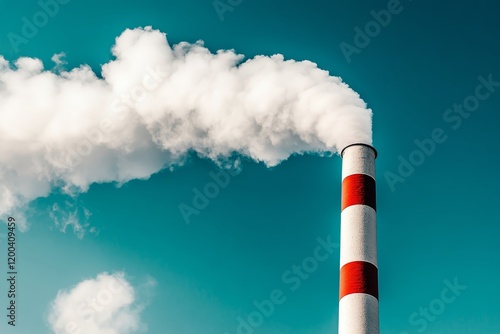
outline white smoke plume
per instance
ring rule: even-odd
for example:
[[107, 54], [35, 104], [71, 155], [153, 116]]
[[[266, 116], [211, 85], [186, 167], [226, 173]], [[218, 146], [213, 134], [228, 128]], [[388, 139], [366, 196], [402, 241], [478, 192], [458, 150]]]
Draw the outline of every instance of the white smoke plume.
[[102, 75], [96, 75], [88, 65], [64, 71], [64, 54], [54, 55], [55, 69], [47, 70], [38, 58], [20, 58], [12, 64], [0, 55], [0, 215], [8, 213], [36, 198], [46, 196], [56, 187], [70, 193], [87, 191], [90, 184], [98, 182], [126, 182], [132, 179], [144, 179], [164, 168], [178, 164], [191, 152], [218, 161], [236, 153], [273, 166], [295, 153], [317, 152], [324, 153], [337, 152], [347, 145], [356, 142], [371, 144], [371, 111], [362, 99], [338, 77], [332, 76], [309, 61], [284, 60], [282, 55], [260, 56], [244, 61], [242, 56], [231, 50], [222, 50], [212, 53], [199, 42], [192, 44], [184, 42], [170, 47], [164, 34], [149, 27], [123, 31], [111, 50], [115, 58], [102, 66]]

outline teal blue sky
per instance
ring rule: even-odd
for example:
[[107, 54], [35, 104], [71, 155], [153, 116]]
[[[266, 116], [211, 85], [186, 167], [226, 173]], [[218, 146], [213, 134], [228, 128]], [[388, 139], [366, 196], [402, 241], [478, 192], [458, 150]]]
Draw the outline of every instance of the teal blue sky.
[[[118, 35], [127, 28], [150, 26], [166, 33], [170, 43], [204, 41], [209, 50], [232, 49], [248, 57], [281, 53], [288, 59], [309, 60], [347, 82], [365, 100], [374, 113], [374, 145], [377, 149], [377, 205], [381, 334], [426, 333], [457, 334], [500, 333], [498, 278], [500, 274], [499, 178], [498, 131], [500, 123], [500, 5], [495, 1], [441, 3], [403, 0], [389, 22], [364, 45], [356, 44], [354, 27], [364, 28], [375, 17], [369, 12], [387, 9], [390, 2], [307, 1], [243, 0], [220, 18], [211, 0], [159, 1], [69, 1], [34, 37], [16, 47], [8, 40], [9, 33], [20, 34], [23, 17], [30, 17], [42, 8], [36, 1], [2, 1], [0, 13], [0, 54], [10, 61], [22, 56], [38, 57], [48, 65], [53, 54], [65, 51], [69, 68], [88, 63], [96, 72], [111, 58], [110, 49]], [[273, 168], [242, 158], [241, 172], [186, 225], [178, 205], [193, 201], [193, 189], [202, 189], [219, 170], [214, 163], [194, 156], [183, 166], [171, 171], [165, 170], [146, 180], [134, 180], [120, 187], [112, 184], [93, 184], [86, 194], [71, 199], [56, 190], [51, 196], [34, 201], [26, 212], [31, 228], [18, 236], [18, 324], [15, 329], [7, 326], [3, 310], [0, 333], [52, 333], [46, 319], [50, 304], [58, 293], [100, 273], [123, 271], [137, 293], [137, 301], [145, 306], [140, 318], [152, 334], [237, 334], [238, 317], [245, 318], [256, 309], [254, 302], [269, 299], [272, 290], [281, 290], [285, 300], [253, 332], [265, 334], [320, 334], [337, 333], [339, 248], [297, 287], [281, 278], [289, 269], [311, 255], [318, 244], [317, 238], [339, 242], [341, 157], [306, 156], [295, 156]], [[60, 232], [47, 210], [55, 204], [70, 211], [70, 207], [90, 210], [89, 226], [98, 230], [79, 239], [70, 229]], [[415, 141], [429, 141], [435, 128], [442, 132], [431, 154], [421, 154], [424, 161], [401, 175], [401, 161], [414, 159], [419, 149]], [[457, 281], [463, 288], [452, 302], [426, 318], [421, 310], [437, 303], [447, 285]], [[479, 84], [488, 96], [466, 117], [446, 111], [475, 95]], [[4, 282], [5, 250], [0, 251], [0, 276]], [[6, 292], [0, 291], [1, 310], [7, 302]], [[346, 58], [346, 43], [357, 50]], [[154, 278], [154, 288], [145, 284]], [[5, 239], [0, 239], [1, 248], [5, 249]], [[484, 80], [493, 82], [487, 90]]]

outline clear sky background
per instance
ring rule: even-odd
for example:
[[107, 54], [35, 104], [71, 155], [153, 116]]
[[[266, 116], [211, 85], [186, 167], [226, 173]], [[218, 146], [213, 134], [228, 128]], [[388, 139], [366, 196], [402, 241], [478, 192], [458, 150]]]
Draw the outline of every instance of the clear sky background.
[[[389, 23], [363, 42], [355, 39], [357, 27], [362, 30], [375, 17], [369, 12], [387, 9], [392, 2], [243, 0], [220, 18], [211, 0], [157, 1], [69, 1], [30, 39], [16, 48], [9, 40], [8, 33], [20, 34], [24, 17], [30, 18], [42, 9], [36, 1], [0, 0], [0, 54], [10, 61], [22, 56], [38, 57], [48, 65], [53, 54], [65, 51], [69, 68], [86, 63], [99, 73], [99, 66], [111, 59], [110, 49], [115, 39], [124, 29], [150, 25], [166, 33], [170, 43], [204, 41], [209, 50], [234, 49], [248, 57], [281, 53], [288, 59], [308, 60], [344, 79], [367, 103], [374, 113], [374, 146], [378, 149], [377, 174], [380, 308], [380, 324], [382, 334], [425, 333], [455, 334], [500, 333], [500, 316], [498, 280], [500, 273], [499, 178], [498, 131], [500, 123], [500, 4], [496, 1], [450, 2], [402, 1]], [[93, 185], [88, 192], [72, 199], [55, 190], [52, 196], [34, 201], [26, 212], [31, 229], [18, 236], [18, 324], [15, 329], [6, 325], [5, 250], [1, 250], [0, 333], [52, 333], [47, 319], [51, 303], [61, 289], [70, 290], [85, 279], [95, 279], [98, 274], [122, 272], [134, 291], [134, 305], [143, 306], [139, 316], [149, 334], [237, 334], [238, 316], [244, 319], [256, 309], [254, 302], [269, 299], [272, 290], [281, 289], [285, 299], [253, 332], [265, 334], [324, 334], [337, 332], [339, 255], [338, 249], [294, 290], [281, 276], [312, 254], [320, 238], [339, 242], [341, 159], [337, 156], [326, 158], [314, 156], [295, 156], [272, 169], [243, 158], [241, 172], [187, 224], [179, 211], [179, 204], [191, 204], [195, 189], [202, 189], [219, 170], [214, 163], [192, 156], [186, 165], [171, 171], [163, 171], [146, 180], [132, 181], [118, 188], [111, 184]], [[81, 239], [68, 227], [64, 234], [59, 227], [75, 210], [88, 231]], [[494, 83], [478, 90], [486, 96], [462, 115], [446, 111], [455, 104], [473, 103], [477, 87], [486, 79]], [[441, 133], [432, 153], [419, 155], [416, 142], [430, 139], [434, 130]], [[413, 169], [398, 171], [402, 160], [421, 159]], [[449, 285], [460, 285], [456, 293], [445, 294], [446, 304], [441, 293]], [[347, 56], [341, 49], [348, 44], [357, 49]], [[0, 248], [5, 249], [5, 238], [0, 238]], [[61, 209], [54, 215], [54, 203]]]

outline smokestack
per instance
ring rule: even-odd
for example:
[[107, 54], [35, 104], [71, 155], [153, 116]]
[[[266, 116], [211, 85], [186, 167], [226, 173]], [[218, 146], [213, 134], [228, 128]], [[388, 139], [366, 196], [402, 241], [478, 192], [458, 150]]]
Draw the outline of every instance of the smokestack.
[[376, 225], [375, 159], [378, 153], [372, 146], [365, 144], [353, 144], [344, 148], [340, 154], [343, 159], [342, 168], [342, 183], [340, 273], [339, 314], [339, 334], [379, 334], [378, 280], [377, 257]]

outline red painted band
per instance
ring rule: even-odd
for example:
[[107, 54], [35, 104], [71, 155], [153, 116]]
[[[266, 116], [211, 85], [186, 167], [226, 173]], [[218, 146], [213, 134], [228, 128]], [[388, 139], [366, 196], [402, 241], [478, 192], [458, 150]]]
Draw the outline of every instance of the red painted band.
[[372, 177], [365, 174], [353, 174], [344, 178], [342, 185], [342, 199], [341, 210], [343, 210], [347, 207], [353, 205], [359, 204], [363, 204], [371, 207], [376, 211], [376, 198], [375, 181]]
[[356, 261], [345, 264], [340, 270], [340, 288], [339, 299], [340, 299], [349, 294], [356, 293], [363, 293], [371, 295], [378, 299], [378, 270], [376, 266], [371, 263], [362, 261]]

